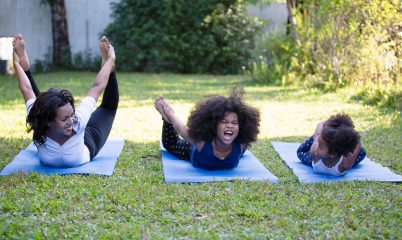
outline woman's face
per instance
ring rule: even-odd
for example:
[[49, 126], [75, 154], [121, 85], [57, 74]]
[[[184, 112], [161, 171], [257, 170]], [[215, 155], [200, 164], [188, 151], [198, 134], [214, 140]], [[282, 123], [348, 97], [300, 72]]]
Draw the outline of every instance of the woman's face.
[[239, 126], [238, 117], [236, 113], [232, 112], [226, 112], [223, 119], [219, 122], [218, 123], [216, 128], [217, 134], [217, 140], [224, 144], [230, 144], [237, 138], [239, 131]]
[[73, 127], [73, 122], [74, 112], [72, 107], [70, 103], [67, 103], [67, 104], [63, 106], [58, 108], [56, 117], [53, 121], [49, 122], [49, 130], [52, 135], [56, 135], [61, 137], [64, 136], [70, 136], [72, 135]]

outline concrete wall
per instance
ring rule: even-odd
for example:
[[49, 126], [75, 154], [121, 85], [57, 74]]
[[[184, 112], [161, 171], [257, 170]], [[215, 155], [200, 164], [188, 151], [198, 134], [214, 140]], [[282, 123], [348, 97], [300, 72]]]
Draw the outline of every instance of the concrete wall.
[[[51, 14], [49, 4], [41, 4], [41, 0], [0, 0], [0, 37], [9, 37], [19, 33], [23, 34], [27, 43], [27, 51], [32, 63], [37, 59], [44, 60], [46, 55], [51, 58], [52, 44]], [[120, 0], [65, 0], [67, 10], [68, 28], [72, 54], [88, 51], [94, 54], [99, 54], [99, 38], [101, 33], [111, 21], [111, 10], [110, 3], [115, 2]], [[248, 15], [270, 20], [270, 24], [265, 31], [274, 31], [285, 32], [284, 24], [286, 21], [287, 13], [285, 4], [276, 3], [268, 6], [261, 7], [249, 6], [248, 11]], [[1, 45], [0, 50], [3, 54], [10, 50], [4, 50], [4, 44]]]
[[115, 2], [117, 0], [65, 0], [66, 2], [69, 33], [72, 54], [80, 52], [89, 51], [94, 54], [99, 55], [99, 40], [102, 32], [112, 20], [110, 16], [112, 12], [110, 5], [111, 2]]
[[283, 34], [287, 33], [286, 32], [286, 25], [285, 25], [287, 21], [288, 11], [287, 13], [286, 3], [273, 3], [269, 5], [259, 6], [251, 6], [253, 5], [248, 6], [247, 11], [248, 15], [251, 16], [257, 17], [262, 20], [267, 20], [269, 21], [269, 25], [265, 28], [265, 32], [275, 32]]
[[[27, 51], [32, 63], [37, 59], [44, 60], [46, 55], [51, 56], [52, 46], [52, 38], [51, 15], [49, 4], [41, 4], [41, 0], [0, 0], [0, 37], [9, 37], [19, 33], [23, 34], [27, 43]], [[67, 11], [69, 37], [72, 54], [85, 51], [89, 51], [94, 54], [98, 54], [99, 50], [99, 38], [101, 33], [106, 27], [111, 20], [110, 16], [111, 12], [110, 3], [117, 0], [65, 0]], [[1, 52], [8, 51], [0, 49]]]
[[50, 7], [44, 4], [40, 4], [40, 0], [31, 0], [27, 1], [21, 0], [0, 0], [0, 37], [8, 37], [13, 36], [18, 33], [22, 33], [27, 41], [27, 52], [33, 62], [36, 59], [43, 59], [45, 54], [51, 49], [52, 43], [52, 36], [50, 12]]

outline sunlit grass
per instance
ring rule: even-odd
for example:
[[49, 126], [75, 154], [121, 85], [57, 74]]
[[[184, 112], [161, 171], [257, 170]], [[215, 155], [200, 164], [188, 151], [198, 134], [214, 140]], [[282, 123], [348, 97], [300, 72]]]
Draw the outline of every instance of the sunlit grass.
[[[400, 174], [402, 173], [402, 124], [399, 111], [391, 109], [382, 109], [350, 102], [344, 93], [321, 93], [317, 90], [288, 89], [255, 84], [242, 76], [188, 75], [118, 73], [121, 97], [119, 108], [111, 134], [111, 138], [125, 138], [125, 146], [111, 177], [70, 175], [66, 176], [46, 176], [35, 174], [0, 177], [0, 238], [148, 238], [152, 239], [179, 238], [222, 238], [226, 239], [249, 238], [257, 239], [284, 238], [376, 238], [397, 239], [402, 237], [401, 226], [402, 189], [400, 184], [373, 182], [356, 182], [325, 184], [300, 184], [294, 175], [279, 158], [271, 146], [270, 141], [302, 141], [312, 134], [318, 122], [337, 112], [346, 112], [352, 116], [370, 158]], [[216, 94], [228, 94], [233, 86], [243, 86], [246, 92], [245, 99], [248, 103], [260, 109], [262, 119], [259, 138], [251, 150], [269, 170], [279, 178], [279, 184], [242, 181], [221, 182], [201, 184], [167, 184], [163, 182], [162, 165], [158, 147], [162, 123], [160, 115], [154, 110], [153, 101], [159, 94], [165, 96], [180, 117], [185, 121], [194, 104], [205, 96]], [[32, 136], [25, 132], [26, 109], [13, 77], [0, 76], [0, 169], [9, 163], [18, 151], [26, 147]], [[78, 100], [84, 97], [94, 78], [96, 73], [60, 72], [35, 76], [41, 89], [54, 87], [70, 89]]]

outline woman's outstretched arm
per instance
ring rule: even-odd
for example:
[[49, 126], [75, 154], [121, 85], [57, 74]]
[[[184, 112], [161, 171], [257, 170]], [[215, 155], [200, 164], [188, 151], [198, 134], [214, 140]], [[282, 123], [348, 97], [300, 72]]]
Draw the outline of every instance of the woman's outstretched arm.
[[30, 99], [35, 99], [36, 97], [33, 89], [28, 77], [25, 72], [29, 70], [30, 65], [29, 61], [25, 47], [25, 42], [24, 38], [21, 33], [14, 36], [12, 41], [13, 49], [13, 60], [14, 68], [18, 82], [19, 88], [24, 98], [25, 102]]
[[102, 58], [102, 66], [94, 82], [87, 95], [92, 97], [97, 101], [100, 95], [103, 91], [107, 85], [110, 73], [114, 70], [115, 60], [115, 52], [113, 47], [109, 42], [105, 36], [102, 36], [100, 46]]
[[18, 82], [18, 84], [20, 91], [24, 98], [25, 103], [26, 102], [30, 99], [35, 99], [36, 97], [33, 90], [28, 78], [20, 64], [19, 58], [15, 51], [14, 50], [13, 55], [14, 68]]

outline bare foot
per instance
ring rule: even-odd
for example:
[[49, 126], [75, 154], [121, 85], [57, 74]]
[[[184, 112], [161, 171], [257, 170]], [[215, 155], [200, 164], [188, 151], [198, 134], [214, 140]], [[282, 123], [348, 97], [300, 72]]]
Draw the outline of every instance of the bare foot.
[[108, 57], [109, 43], [106, 37], [107, 36], [102, 36], [100, 40], [100, 49], [102, 60], [101, 67], [103, 67], [103, 66], [106, 61]]
[[14, 53], [14, 58], [16, 54], [17, 58], [18, 56], [18, 61], [16, 62], [19, 62], [23, 70], [25, 71], [29, 70], [30, 66], [30, 64], [26, 51], [25, 46], [25, 42], [23, 36], [20, 34], [16, 34], [18, 35], [15, 35], [13, 40], [12, 42]]
[[[109, 58], [113, 59], [113, 63], [115, 60], [115, 54], [113, 46], [111, 45], [106, 37], [107, 36], [102, 36], [100, 42], [100, 48], [102, 60], [101, 67], [102, 67]], [[114, 66], [112, 70], [113, 72], [114, 68]]]
[[160, 96], [155, 99], [154, 106], [159, 113], [160, 113], [162, 117], [166, 122], [171, 123], [171, 121], [168, 113], [167, 112], [167, 111], [172, 114], [173, 113], [173, 109], [170, 107], [162, 96]]

